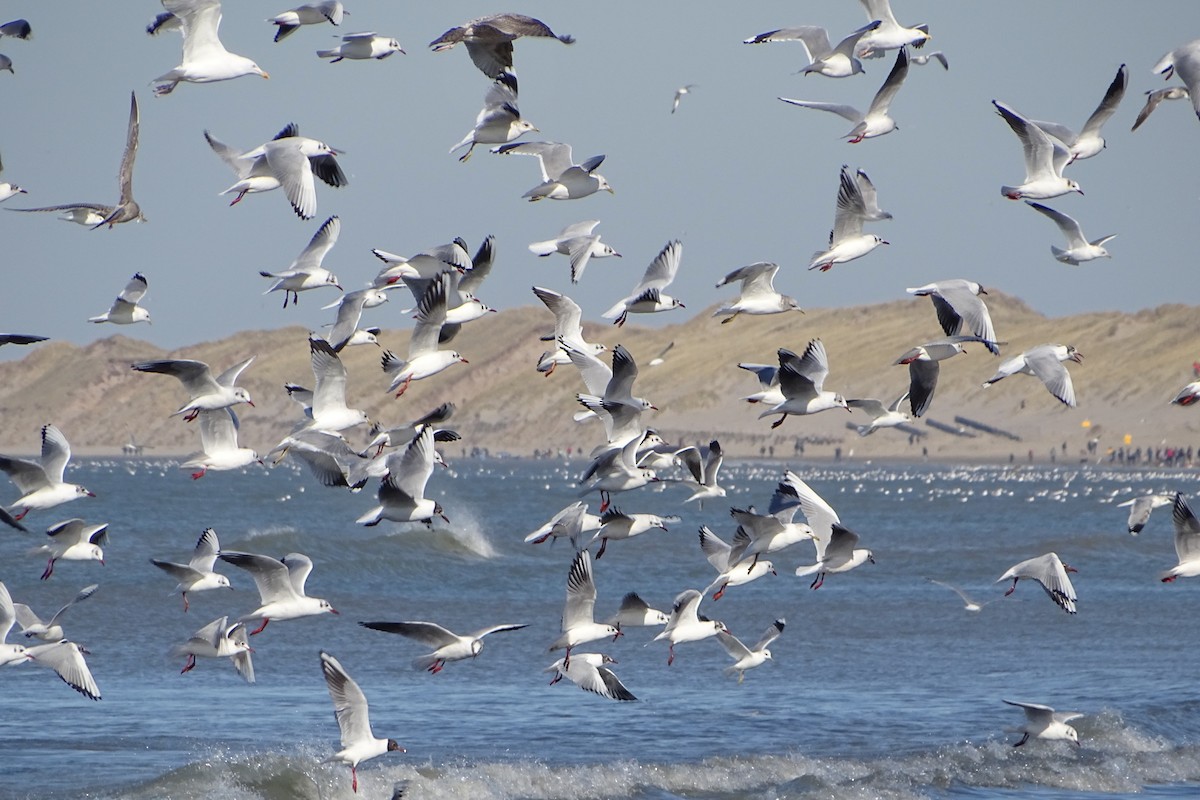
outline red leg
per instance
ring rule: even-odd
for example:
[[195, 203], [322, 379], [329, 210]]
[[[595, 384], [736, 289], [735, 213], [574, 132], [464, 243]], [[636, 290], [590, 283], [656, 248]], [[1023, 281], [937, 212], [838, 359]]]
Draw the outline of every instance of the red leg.
[[715, 593], [713, 594], [712, 599], [715, 601], [721, 599], [728, 585], [727, 583], [722, 585], [720, 589]]
[[244, 190], [237, 195], [233, 201], [231, 201], [230, 206], [235, 205], [241, 201], [247, 192], [248, 191]]
[[191, 478], [194, 480], [197, 480], [203, 477], [206, 473], [207, 468], [203, 466], [200, 470], [191, 474]]
[[41, 580], [46, 580], [52, 575], [54, 566], [55, 559], [51, 558], [48, 563], [41, 577]]
[[352, 788], [355, 793], [357, 792], [357, 781], [356, 766], [352, 765], [351, 767], [352, 771]]
[[251, 631], [249, 635], [256, 635], [263, 631], [269, 622], [269, 618], [263, 618], [261, 623], [259, 627], [255, 630]]
[[674, 658], [673, 647], [673, 643], [671, 643], [669, 649], [668, 666], [672, 666]]
[[187, 612], [189, 608], [189, 603], [186, 592], [182, 593], [184, 608], [184, 612]]
[[1004, 596], [1008, 596], [1012, 594], [1015, 590], [1017, 583], [1017, 579], [1014, 579], [1012, 586], [1005, 592]]
[[26, 516], [30, 509], [26, 508], [19, 514], [14, 517], [14, 520], [20, 521]]
[[409, 386], [412, 380], [412, 376], [407, 377], [395, 396], [398, 398], [403, 395]]
[[182, 669], [180, 674], [186, 673], [192, 670], [196, 665], [196, 660], [195, 655], [189, 655], [188, 660], [184, 668]]

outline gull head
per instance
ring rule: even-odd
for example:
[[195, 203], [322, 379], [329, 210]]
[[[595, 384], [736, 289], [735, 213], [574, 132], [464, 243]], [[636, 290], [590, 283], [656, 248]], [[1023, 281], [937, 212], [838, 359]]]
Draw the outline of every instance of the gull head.
[[216, 574], [214, 573], [213, 581], [216, 587], [234, 588], [231, 585], [227, 576]]
[[762, 652], [763, 658], [766, 660], [772, 660], [772, 655], [769, 649], [764, 649]]
[[1078, 193], [1082, 195], [1084, 194], [1082, 190], [1077, 182], [1071, 179], [1067, 179], [1067, 184], [1069, 191]]
[[391, 752], [393, 751], [406, 752], [405, 748], [399, 745], [397, 741], [393, 739], [387, 739], [387, 751]]
[[434, 509], [434, 513], [441, 518], [449, 525], [450, 521], [444, 512], [443, 508], [440, 504], [435, 502]]
[[149, 312], [145, 309], [139, 306], [135, 306], [132, 311], [131, 318], [133, 323], [144, 321], [152, 324], [152, 321]]
[[248, 73], [258, 75], [265, 79], [269, 79], [270, 77], [268, 73], [263, 70], [255, 63], [250, 61], [247, 68]]
[[1074, 346], [1068, 346], [1067, 349], [1068, 354], [1067, 359], [1077, 363], [1081, 363], [1083, 359], [1083, 355], [1077, 351]]
[[593, 175], [598, 181], [597, 191], [605, 191], [615, 195], [615, 190], [602, 175], [594, 174]]
[[849, 412], [851, 411], [844, 396], [839, 394], [835, 394], [833, 400], [833, 404], [838, 407], [841, 407], [845, 409]]
[[539, 132], [539, 129], [527, 120], [523, 119], [518, 119], [513, 125], [515, 132], [512, 138], [515, 138], [527, 132]]
[[95, 494], [84, 487], [76, 485], [75, 490], [77, 495], [92, 497], [95, 497]]
[[320, 612], [330, 613], [335, 615], [339, 615], [339, 612], [335, 609], [332, 606], [327, 600], [321, 599], [318, 605]]
[[873, 238], [876, 245], [890, 245], [890, 242], [882, 239], [881, 237], [875, 236]]
[[238, 386], [234, 391], [234, 396], [238, 402], [242, 402], [254, 407], [252, 400], [248, 391]]

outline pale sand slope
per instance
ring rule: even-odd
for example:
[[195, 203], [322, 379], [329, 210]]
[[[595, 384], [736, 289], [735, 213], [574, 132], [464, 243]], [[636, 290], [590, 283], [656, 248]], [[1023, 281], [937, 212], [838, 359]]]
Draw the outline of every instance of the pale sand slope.
[[[1080, 403], [1076, 410], [1060, 405], [1032, 376], [1013, 376], [984, 391], [979, 386], [1001, 362], [978, 345], [945, 364], [929, 418], [948, 424], [958, 414], [1017, 434], [1020, 442], [989, 435], [959, 437], [915, 423], [927, 435], [911, 446], [907, 434], [885, 430], [861, 439], [846, 422], [866, 423], [865, 415], [837, 409], [809, 417], [791, 417], [774, 432], [754, 407], [738, 399], [758, 388], [752, 375], [734, 366], [740, 361], [775, 363], [779, 346], [799, 352], [816, 336], [825, 342], [832, 365], [827, 387], [849, 397], [878, 397], [888, 404], [907, 387], [907, 368], [891, 364], [909, 346], [941, 336], [930, 301], [922, 298], [848, 309], [817, 309], [767, 317], [741, 317], [724, 326], [704, 312], [689, 321], [658, 329], [588, 325], [587, 336], [611, 346], [622, 342], [643, 365], [635, 391], [661, 408], [646, 418], [672, 442], [705, 443], [715, 436], [732, 456], [756, 456], [773, 444], [776, 457], [792, 459], [797, 439], [806, 439], [807, 457], [828, 457], [838, 448], [857, 457], [919, 457], [924, 446], [932, 459], [1024, 459], [1030, 449], [1040, 461], [1064, 441], [1073, 461], [1091, 436], [1100, 435], [1100, 454], [1130, 434], [1134, 446], [1200, 446], [1200, 410], [1171, 406], [1168, 401], [1191, 377], [1191, 363], [1200, 356], [1199, 307], [1172, 305], [1132, 314], [1100, 312], [1049, 320], [1015, 299], [992, 292], [987, 299], [1006, 355], [1046, 342], [1073, 344], [1086, 356], [1082, 365], [1069, 364]], [[38, 427], [52, 421], [65, 432], [77, 453], [115, 453], [133, 432], [151, 455], [183, 454], [199, 449], [195, 426], [168, 416], [186, 399], [177, 379], [130, 370], [133, 361], [166, 357], [202, 359], [219, 371], [253, 354], [258, 358], [238, 381], [254, 396], [256, 408], [240, 407], [242, 443], [265, 454], [299, 420], [299, 409], [281, 389], [285, 381], [313, 385], [305, 330], [295, 327], [269, 331], [254, 331], [168, 353], [120, 334], [80, 348], [56, 341], [32, 346], [24, 359], [0, 364], [0, 453], [33, 453], [38, 447]], [[445, 400], [459, 407], [450, 425], [465, 437], [447, 455], [476, 447], [525, 455], [536, 449], [591, 448], [604, 437], [597, 423], [572, 422], [582, 384], [573, 370], [562, 367], [545, 379], [533, 367], [548, 345], [537, 338], [550, 330], [551, 317], [542, 307], [508, 310], [467, 325], [452, 345], [471, 361], [416, 384], [399, 401], [384, 392], [387, 381], [379, 366], [380, 349], [369, 345], [346, 351], [350, 402], [386, 425], [413, 419]], [[407, 349], [408, 330], [385, 330], [380, 339], [402, 356]], [[677, 343], [662, 366], [645, 364], [670, 341]], [[349, 432], [352, 441], [365, 441], [364, 430]]]

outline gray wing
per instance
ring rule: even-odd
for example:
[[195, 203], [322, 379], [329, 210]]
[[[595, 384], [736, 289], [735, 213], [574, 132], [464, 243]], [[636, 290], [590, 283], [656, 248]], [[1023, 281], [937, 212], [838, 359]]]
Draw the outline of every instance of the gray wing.
[[412, 333], [409, 349], [409, 359], [411, 360], [421, 355], [436, 351], [442, 326], [445, 322], [447, 306], [448, 280], [444, 277], [439, 277], [429, 288], [420, 299], [416, 316], [417, 322]]
[[47, 479], [54, 483], [62, 483], [65, 468], [71, 456], [70, 445], [62, 433], [55, 425], [49, 424], [42, 427], [41, 465]]
[[220, 559], [249, 572], [255, 582], [263, 605], [277, 600], [294, 599], [297, 595], [289, 575], [288, 567], [280, 560], [264, 555], [231, 551], [218, 554]]
[[1191, 510], [1182, 494], [1176, 493], [1173, 508], [1173, 518], [1175, 533], [1174, 537], [1175, 547], [1180, 563], [1200, 557], [1200, 522]]
[[779, 97], [778, 99], [784, 102], [801, 107], [830, 112], [842, 117], [855, 124], [862, 121], [864, 114], [856, 108], [848, 105], [814, 101], [801, 100]]
[[64, 613], [74, 605], [91, 597], [99, 589], [99, 584], [92, 584], [80, 590], [75, 597], [58, 610], [47, 624], [52, 625], [59, 624], [60, 619]]
[[647, 289], [663, 289], [673, 281], [679, 267], [682, 253], [682, 243], [678, 240], [673, 240], [664, 247], [648, 267], [634, 294], [638, 294]]
[[312, 219], [316, 212], [316, 192], [313, 170], [309, 158], [303, 154], [297, 143], [285, 139], [269, 142], [265, 148], [266, 164], [283, 189], [296, 214], [303, 219]]
[[557, 180], [559, 176], [573, 166], [571, 145], [552, 142], [522, 142], [502, 145], [492, 151], [501, 154], [518, 154], [533, 155], [537, 157], [541, 166], [543, 182]]
[[772, 42], [796, 41], [802, 43], [810, 61], [814, 61], [832, 52], [832, 46], [826, 29], [818, 26], [800, 26], [791, 28], [784, 28], [766, 32], [744, 40], [745, 44], [754, 44]]
[[413, 639], [435, 649], [456, 643], [460, 637], [456, 634], [441, 626], [431, 622], [415, 621], [388, 622], [383, 621], [359, 622], [363, 627], [379, 631], [397, 634]]
[[1128, 73], [1126, 65], [1122, 64], [1119, 68], [1116, 75], [1106, 91], [1105, 95], [1101, 102], [1085, 123], [1081, 131], [1081, 135], [1098, 134], [1101, 127], [1115, 112], [1126, 92], [1128, 80]]
[[862, 221], [866, 215], [865, 201], [859, 184], [847, 166], [843, 165], [840, 173], [834, 224], [830, 238], [831, 245], [862, 234]]
[[161, 360], [135, 363], [131, 367], [137, 371], [169, 375], [179, 379], [192, 399], [207, 394], [218, 393], [220, 388], [207, 363], [196, 360], [177, 359], [179, 360]]
[[[426, 426], [411, 441], [402, 453], [388, 455], [388, 474], [382, 483], [390, 489], [398, 490], [414, 500], [423, 499], [425, 487], [432, 473], [434, 464], [434, 430], [432, 426]], [[381, 493], [385, 491], [381, 485]]]
[[1051, 394], [1069, 407], [1076, 407], [1076, 400], [1070, 375], [1064, 364], [1058, 360], [1052, 349], [1039, 347], [1025, 353], [1025, 362], [1031, 370], [1044, 384]]
[[460, 279], [458, 285], [459, 292], [472, 298], [476, 296], [478, 287], [490, 273], [495, 259], [495, 237], [490, 235], [484, 239], [472, 260], [472, 266]]
[[82, 651], [75, 642], [65, 641], [28, 648], [26, 652], [34, 662], [53, 669], [65, 683], [88, 698], [95, 700], [101, 700], [100, 691], [83, 657]]
[[[973, 334], [991, 343], [987, 348], [995, 354], [999, 353], [995, 344], [997, 340], [988, 308], [981, 298], [964, 285], [955, 285], [942, 289], [932, 296], [943, 329], [948, 336], [958, 335], [961, 323], [965, 323]], [[952, 317], [945, 312], [951, 312], [954, 319], [961, 320], [952, 331], [948, 323]], [[938, 303], [939, 296], [944, 304]]]
[[779, 618], [772, 623], [764, 632], [760, 639], [754, 646], [753, 650], [760, 651], [766, 648], [780, 636], [785, 628], [786, 622], [785, 618]]
[[336, 243], [340, 234], [340, 218], [335, 215], [328, 218], [318, 229], [311, 239], [309, 243], [293, 262], [289, 269], [310, 271], [320, 267], [326, 255]]
[[323, 672], [341, 734], [341, 743], [343, 748], [369, 741], [374, 738], [370, 726], [368, 706], [366, 698], [358, 685], [348, 674], [337, 659], [321, 650], [320, 657]]
[[217, 384], [227, 387], [232, 387], [241, 373], [253, 362], [255, 357], [253, 356], [227, 369], [216, 377]]
[[562, 621], [562, 626], [564, 630], [577, 625], [593, 623], [596, 592], [590, 553], [586, 548], [576, 553], [568, 575], [566, 590], [566, 601]]
[[120, 190], [118, 205], [125, 205], [133, 201], [132, 176], [139, 141], [140, 115], [135, 93], [131, 92], [131, 105], [127, 133], [127, 140], [118, 175]]
[[908, 394], [912, 416], [919, 419], [928, 409], [932, 401], [940, 372], [940, 366], [938, 361], [926, 361], [916, 360], [909, 363], [909, 371], [910, 381]]
[[1026, 200], [1027, 205], [1046, 216], [1053, 221], [1065, 237], [1069, 248], [1087, 244], [1080, 225], [1075, 219], [1063, 213], [1042, 204]]
[[906, 77], [908, 72], [908, 59], [906, 47], [899, 47], [896, 62], [882, 86], [876, 94], [867, 113], [887, 113], [891, 103]]

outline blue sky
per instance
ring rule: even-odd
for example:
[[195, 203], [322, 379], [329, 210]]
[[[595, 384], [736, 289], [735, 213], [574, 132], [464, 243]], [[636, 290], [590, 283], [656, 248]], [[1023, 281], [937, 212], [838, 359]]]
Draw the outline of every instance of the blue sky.
[[[617, 190], [576, 201], [528, 203], [520, 195], [539, 181], [534, 158], [492, 155], [480, 147], [466, 165], [446, 152], [470, 129], [489, 84], [461, 49], [434, 55], [426, 45], [447, 28], [498, 8], [476, 2], [414, 3], [350, 0], [344, 25], [304, 27], [279, 44], [266, 20], [288, 3], [228, 2], [220, 34], [227, 48], [256, 60], [272, 76], [180, 87], [168, 97], [154, 98], [148, 83], [180, 62], [179, 35], [146, 36], [144, 26], [160, 9], [158, 3], [6, 2], [0, 17], [30, 19], [34, 40], [0, 39], [17, 72], [1, 73], [3, 178], [29, 189], [0, 208], [79, 201], [113, 202], [131, 89], [141, 101], [141, 145], [133, 183], [148, 223], [93, 231], [45, 216], [1, 212], [0, 328], [83, 343], [121, 331], [170, 348], [222, 337], [234, 331], [299, 324], [315, 329], [333, 317], [319, 308], [337, 296], [333, 290], [303, 294], [299, 307], [284, 310], [257, 271], [284, 269], [330, 214], [342, 217], [342, 237], [326, 262], [349, 290], [364, 285], [379, 268], [371, 247], [409, 255], [461, 235], [474, 247], [489, 233], [497, 236], [498, 262], [480, 296], [498, 309], [536, 304], [528, 287], [538, 283], [572, 295], [590, 320], [628, 293], [661, 246], [677, 237], [684, 243], [682, 268], [672, 292], [689, 306], [649, 322], [677, 321], [727, 296], [712, 285], [734, 267], [765, 259], [782, 265], [775, 285], [807, 307], [846, 306], [904, 298], [904, 288], [947, 277], [968, 277], [1017, 296], [1051, 315], [1196, 301], [1199, 286], [1191, 234], [1196, 222], [1199, 123], [1187, 103], [1165, 103], [1136, 134], [1129, 129], [1147, 91], [1165, 84], [1149, 70], [1163, 53], [1200, 35], [1200, 17], [1192, 0], [1154, 3], [1135, 15], [1126, 1], [953, 3], [894, 0], [901, 22], [927, 22], [951, 69], [913, 67], [892, 108], [900, 130], [854, 146], [839, 138], [850, 126], [838, 117], [782, 104], [777, 95], [866, 106], [890, 68], [893, 57], [868, 62], [867, 74], [840, 80], [792, 74], [806, 63], [797, 44], [743, 45], [742, 39], [773, 28], [805, 24], [825, 25], [835, 40], [867, 20], [855, 0], [804, 3], [612, 2], [601, 4], [530, 2], [514, 7], [578, 38], [572, 47], [541, 39], [516, 42], [521, 111], [551, 140], [572, 143], [576, 156], [608, 155], [600, 170]], [[1024, 175], [1019, 143], [990, 105], [997, 98], [1029, 116], [1080, 127], [1123, 62], [1131, 70], [1128, 96], [1105, 130], [1109, 149], [1068, 169], [1086, 192], [1047, 203], [1079, 219], [1090, 239], [1113, 232], [1112, 259], [1071, 268], [1053, 261], [1048, 249], [1063, 242], [1050, 221], [998, 192]], [[231, 209], [219, 194], [234, 178], [204, 143], [203, 131], [243, 148], [262, 143], [288, 122], [340, 149], [350, 185], [339, 190], [319, 185], [317, 218], [296, 219], [281, 192], [251, 196]], [[868, 227], [893, 243], [824, 275], [804, 270], [811, 253], [823, 248], [831, 225], [838, 172], [843, 162], [868, 171], [894, 220]], [[537, 259], [525, 246], [588, 217], [625, 258], [593, 262], [579, 287], [570, 285], [566, 258]], [[147, 276], [153, 324], [121, 328], [88, 324], [138, 270]], [[336, 34], [364, 30], [396, 37], [408, 52], [383, 61], [327, 63], [314, 53], [337, 43]], [[395, 300], [364, 319], [387, 328], [408, 325]], [[676, 86], [698, 84], [674, 116], [668, 113]]]

